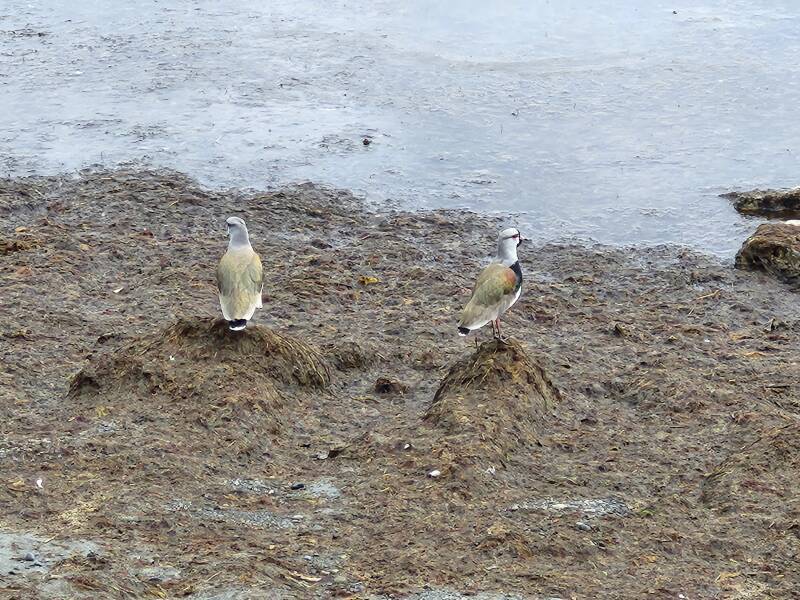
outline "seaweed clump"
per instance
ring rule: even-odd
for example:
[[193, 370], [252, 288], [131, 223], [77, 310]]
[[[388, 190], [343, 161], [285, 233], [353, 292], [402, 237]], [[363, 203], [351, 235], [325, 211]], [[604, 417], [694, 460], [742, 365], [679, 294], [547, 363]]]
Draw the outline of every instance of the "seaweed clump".
[[486, 461], [503, 463], [508, 454], [519, 448], [537, 443], [540, 429], [560, 398], [560, 392], [551, 382], [544, 369], [533, 361], [516, 340], [506, 343], [495, 340], [483, 344], [473, 354], [456, 362], [438, 388], [433, 401], [425, 416], [425, 421], [443, 431], [445, 436], [441, 444], [441, 454], [452, 454], [454, 462], [469, 463]]
[[244, 424], [253, 431], [274, 433], [280, 430], [284, 413], [291, 407], [290, 397], [301, 403], [301, 394], [293, 393], [301, 388], [324, 389], [331, 383], [331, 368], [316, 350], [304, 342], [254, 324], [240, 332], [229, 331], [224, 321], [199, 318], [183, 318], [163, 330], [140, 337], [118, 350], [90, 356], [88, 364], [72, 378], [68, 398], [78, 404], [93, 406], [99, 411], [117, 415], [126, 413], [133, 419], [161, 420], [168, 418], [171, 424], [187, 422], [210, 430], [234, 420]]

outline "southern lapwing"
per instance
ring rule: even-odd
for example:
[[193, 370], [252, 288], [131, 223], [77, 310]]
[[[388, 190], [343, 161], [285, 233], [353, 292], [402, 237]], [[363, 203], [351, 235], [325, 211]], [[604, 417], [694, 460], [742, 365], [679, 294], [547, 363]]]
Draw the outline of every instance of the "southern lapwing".
[[480, 274], [474, 287], [471, 298], [464, 309], [458, 325], [459, 334], [464, 336], [492, 321], [494, 338], [505, 341], [501, 335], [499, 317], [511, 307], [519, 298], [523, 279], [521, 267], [517, 255], [517, 247], [524, 239], [517, 228], [508, 228], [500, 232], [496, 257]]
[[221, 259], [217, 268], [217, 279], [220, 304], [223, 316], [233, 331], [244, 330], [256, 309], [262, 307], [263, 278], [261, 260], [251, 247], [247, 228], [244, 221], [238, 217], [229, 217], [226, 221], [227, 231], [230, 238], [227, 251]]

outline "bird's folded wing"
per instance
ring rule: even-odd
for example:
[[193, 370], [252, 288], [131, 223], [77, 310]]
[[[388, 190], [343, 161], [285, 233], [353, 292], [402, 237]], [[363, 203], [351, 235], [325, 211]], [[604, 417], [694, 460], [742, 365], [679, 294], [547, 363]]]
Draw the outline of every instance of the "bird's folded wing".
[[517, 280], [516, 275], [511, 269], [500, 264], [492, 264], [485, 268], [479, 277], [472, 295], [462, 314], [460, 324], [467, 326], [478, 323], [484, 323], [496, 316], [497, 311], [503, 300], [514, 293]]
[[263, 287], [263, 272], [260, 258], [257, 254], [253, 253], [253, 258], [248, 265], [247, 272], [249, 278], [253, 285], [253, 289], [260, 293]]
[[248, 313], [252, 317], [252, 310], [260, 304], [263, 276], [261, 263], [259, 257], [252, 250], [248, 252], [227, 252], [219, 263], [217, 271], [217, 281], [221, 301], [225, 310], [232, 319], [247, 318]]
[[505, 295], [510, 294], [514, 291], [517, 281], [517, 277], [513, 270], [499, 263], [493, 263], [486, 267], [480, 274], [475, 285], [470, 302], [475, 300], [484, 305], [492, 304], [500, 301]]

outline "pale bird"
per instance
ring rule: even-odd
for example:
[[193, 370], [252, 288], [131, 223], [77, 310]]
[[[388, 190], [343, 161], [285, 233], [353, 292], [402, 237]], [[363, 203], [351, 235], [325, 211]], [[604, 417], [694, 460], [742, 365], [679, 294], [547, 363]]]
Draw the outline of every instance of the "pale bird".
[[517, 228], [507, 228], [499, 234], [496, 258], [480, 274], [474, 287], [471, 298], [464, 309], [458, 325], [459, 334], [464, 336], [490, 322], [492, 323], [494, 337], [502, 340], [499, 317], [511, 307], [520, 296], [522, 283], [522, 271], [517, 255], [517, 248], [524, 239]]
[[229, 328], [234, 331], [244, 330], [248, 321], [252, 318], [256, 308], [262, 308], [263, 273], [260, 259], [251, 246], [245, 221], [238, 217], [229, 217], [226, 222], [229, 239], [228, 249], [220, 261], [217, 270], [217, 277], [220, 305], [224, 319], [228, 321]]

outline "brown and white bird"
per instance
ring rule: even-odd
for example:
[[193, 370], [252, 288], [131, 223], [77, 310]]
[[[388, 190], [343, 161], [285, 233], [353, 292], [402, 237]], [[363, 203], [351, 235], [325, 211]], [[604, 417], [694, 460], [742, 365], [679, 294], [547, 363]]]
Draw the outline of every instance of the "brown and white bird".
[[458, 325], [458, 332], [462, 337], [492, 321], [494, 337], [501, 340], [499, 317], [511, 307], [519, 299], [523, 279], [521, 267], [517, 255], [517, 247], [524, 239], [517, 228], [508, 228], [500, 232], [496, 257], [480, 274], [474, 287], [471, 298], [464, 309]]
[[243, 219], [236, 217], [229, 217], [226, 221], [227, 231], [230, 238], [227, 251], [221, 259], [217, 268], [217, 279], [220, 304], [223, 316], [233, 331], [243, 330], [253, 315], [256, 308], [262, 308], [263, 273], [260, 259], [251, 246], [247, 228]]

